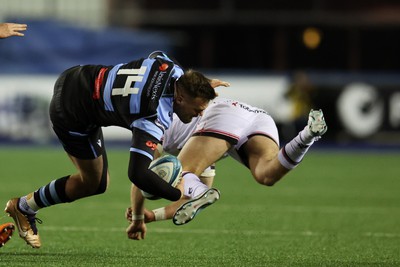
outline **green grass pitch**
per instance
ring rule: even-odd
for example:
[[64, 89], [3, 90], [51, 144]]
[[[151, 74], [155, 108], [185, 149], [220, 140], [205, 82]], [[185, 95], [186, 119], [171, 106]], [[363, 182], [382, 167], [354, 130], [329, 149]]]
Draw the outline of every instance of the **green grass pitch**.
[[[256, 184], [247, 169], [230, 159], [218, 162], [215, 186], [221, 190], [221, 199], [198, 215], [196, 219], [186, 225], [176, 226], [170, 221], [166, 221], [148, 224], [147, 239], [140, 241], [128, 240], [125, 233], [127, 223], [124, 218], [124, 212], [129, 203], [129, 191], [130, 183], [127, 176], [128, 151], [109, 148], [108, 154], [111, 178], [108, 190], [105, 194], [41, 210], [38, 215], [44, 224], [38, 225], [42, 241], [42, 248], [35, 250], [26, 245], [16, 232], [12, 240], [0, 249], [0, 266], [252, 266], [400, 266], [400, 153], [333, 152], [318, 150], [311, 151], [297, 168], [273, 187], [267, 187]], [[0, 152], [0, 202], [3, 206], [9, 198], [26, 194], [57, 178], [74, 172], [74, 168], [61, 148], [43, 148], [37, 149], [1, 147]], [[154, 208], [167, 204], [164, 200], [148, 201], [148, 208]], [[0, 223], [12, 221], [9, 217], [1, 217]]]

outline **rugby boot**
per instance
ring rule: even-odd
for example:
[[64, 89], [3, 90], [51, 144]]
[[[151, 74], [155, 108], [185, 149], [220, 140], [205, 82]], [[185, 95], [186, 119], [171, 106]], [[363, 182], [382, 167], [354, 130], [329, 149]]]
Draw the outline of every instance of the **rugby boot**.
[[34, 248], [40, 248], [41, 244], [40, 237], [36, 226], [36, 222], [41, 223], [43, 222], [34, 215], [25, 214], [20, 210], [18, 206], [19, 202], [19, 198], [13, 198], [7, 202], [6, 206], [5, 211], [9, 216], [13, 218], [20, 237], [25, 240], [27, 244], [28, 244]]

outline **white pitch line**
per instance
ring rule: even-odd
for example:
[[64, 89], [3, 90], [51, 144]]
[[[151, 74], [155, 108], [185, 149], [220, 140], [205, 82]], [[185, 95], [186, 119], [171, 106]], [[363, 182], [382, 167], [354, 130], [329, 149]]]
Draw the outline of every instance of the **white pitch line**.
[[[223, 234], [232, 235], [238, 233], [251, 236], [252, 235], [278, 235], [276, 236], [292, 235], [315, 236], [320, 234], [313, 232], [309, 231], [295, 232], [274, 231], [256, 230], [247, 230], [243, 231], [208, 229], [201, 229], [165, 228], [151, 228], [147, 231], [161, 233], [181, 233], [204, 234]], [[49, 231], [63, 231], [86, 232], [102, 232], [106, 231], [113, 232], [122, 232], [126, 230], [124, 228], [112, 227], [108, 228], [90, 227], [71, 227], [41, 226], [39, 229]]]
[[369, 237], [386, 238], [400, 238], [400, 234], [392, 233], [376, 233], [368, 232], [363, 235]]
[[[201, 229], [163, 228], [151, 228], [147, 231], [158, 233], [180, 233], [203, 234], [221, 234], [232, 235], [240, 233], [240, 234], [250, 236], [256, 235], [275, 236], [322, 236], [325, 234], [311, 231], [302, 231], [298, 232], [294, 231], [277, 231], [255, 230], [236, 231], [232, 230]], [[41, 230], [48, 231], [82, 232], [125, 232], [125, 228], [113, 227], [106, 228], [92, 227], [68, 227], [45, 226], [40, 226]], [[400, 238], [400, 233], [378, 233], [369, 232], [360, 234], [363, 236], [375, 238]]]

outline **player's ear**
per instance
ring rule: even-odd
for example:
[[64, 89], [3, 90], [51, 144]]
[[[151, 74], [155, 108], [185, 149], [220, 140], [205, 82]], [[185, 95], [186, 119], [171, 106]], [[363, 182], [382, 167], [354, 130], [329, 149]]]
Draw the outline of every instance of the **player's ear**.
[[183, 102], [184, 98], [182, 92], [182, 90], [178, 87], [176, 87], [175, 90], [175, 101], [177, 104], [181, 104]]
[[184, 100], [182, 95], [178, 95], [176, 99], [176, 103], [181, 104], [183, 101]]

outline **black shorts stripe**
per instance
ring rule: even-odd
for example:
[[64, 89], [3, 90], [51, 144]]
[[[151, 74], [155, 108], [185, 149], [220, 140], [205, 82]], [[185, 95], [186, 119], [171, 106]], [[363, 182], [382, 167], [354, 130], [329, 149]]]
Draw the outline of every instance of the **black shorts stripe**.
[[233, 146], [237, 144], [238, 142], [238, 140], [230, 136], [229, 136], [219, 133], [208, 131], [200, 131], [202, 132], [197, 132], [192, 135], [193, 136], [205, 136], [214, 137], [220, 139], [222, 139], [226, 141], [232, 145]]

